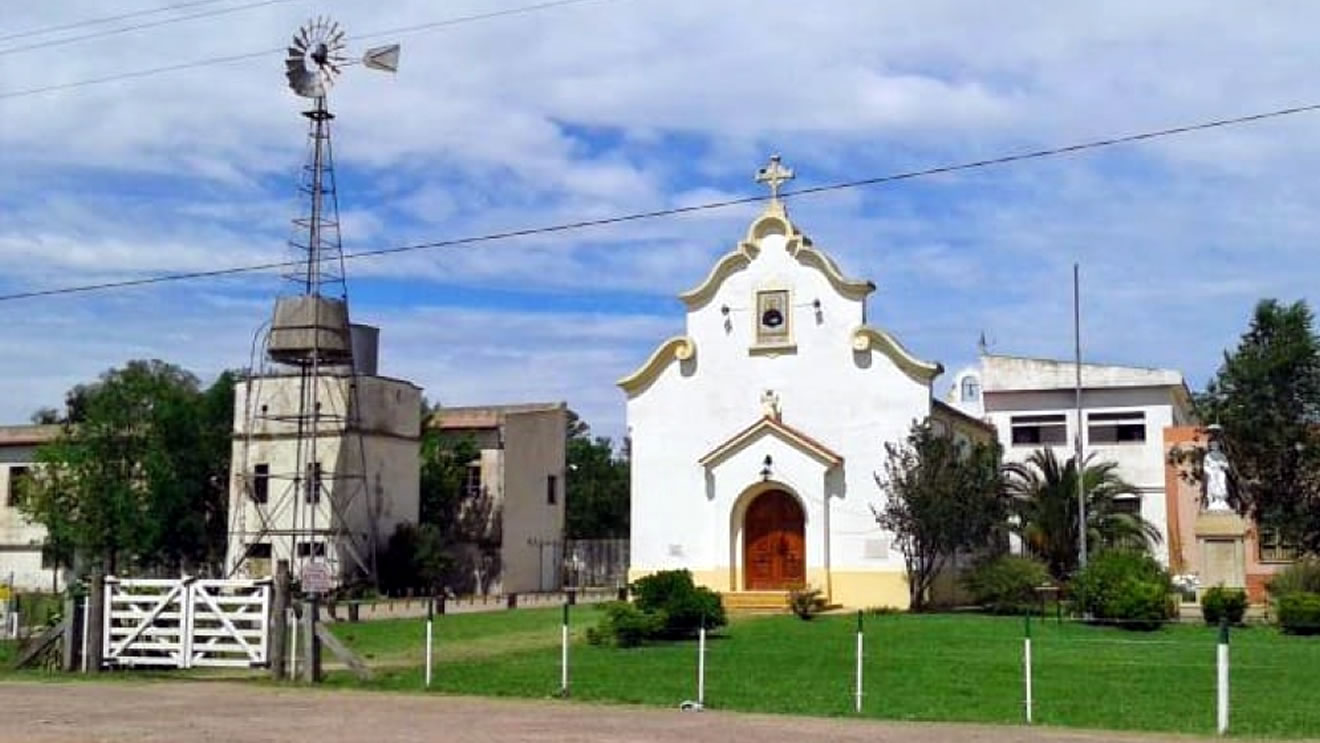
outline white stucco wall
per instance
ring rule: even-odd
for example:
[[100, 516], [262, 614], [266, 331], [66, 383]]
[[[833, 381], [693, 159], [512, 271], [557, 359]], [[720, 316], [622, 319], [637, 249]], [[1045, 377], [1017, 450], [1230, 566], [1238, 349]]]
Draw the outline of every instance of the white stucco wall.
[[[817, 265], [807, 265], [788, 253], [784, 234], [768, 234], [756, 241], [759, 251], [749, 265], [728, 275], [708, 301], [689, 309], [685, 326], [696, 347], [693, 359], [669, 362], [649, 385], [629, 397], [627, 413], [632, 443], [632, 573], [682, 567], [701, 573], [718, 588], [739, 591], [737, 568], [741, 559], [740, 496], [764, 486], [760, 471], [767, 453], [773, 458], [771, 479], [798, 497], [806, 512], [806, 555], [809, 583], [827, 582], [826, 565], [834, 572], [902, 571], [901, 555], [891, 549], [880, 559], [875, 539], [889, 540], [878, 528], [869, 507], [882, 501], [873, 474], [883, 468], [885, 442], [903, 438], [914, 420], [924, 420], [930, 412], [930, 386], [909, 376], [881, 351], [853, 351], [853, 334], [865, 321], [865, 299], [844, 296]], [[702, 457], [763, 417], [761, 394], [770, 389], [778, 396], [784, 424], [809, 436], [842, 457], [845, 463], [828, 474], [823, 464], [775, 435], [762, 436], [708, 470], [698, 462]], [[756, 291], [779, 288], [790, 289], [793, 352], [771, 354], [754, 352]]]
[[[265, 574], [280, 559], [291, 559], [296, 576], [300, 558], [293, 554], [293, 531], [314, 533], [316, 541], [330, 540], [326, 555], [347, 575], [358, 568], [346, 545], [329, 538], [337, 522], [333, 503], [337, 503], [341, 521], [355, 536], [360, 559], [370, 566], [372, 544], [383, 547], [398, 524], [418, 520], [420, 389], [409, 383], [381, 377], [356, 377], [360, 424], [357, 432], [345, 433], [345, 421], [352, 397], [349, 377], [322, 377], [318, 397], [326, 414], [339, 419], [323, 422], [316, 443], [316, 459], [322, 463], [324, 486], [333, 493], [314, 504], [292, 493], [297, 465], [296, 422], [261, 417], [294, 414], [298, 409], [299, 379], [280, 375], [238, 385], [235, 397], [235, 433], [231, 471], [230, 519], [231, 529], [227, 565], [237, 564], [250, 542], [269, 542], [273, 549], [270, 563], [246, 561], [245, 574]], [[244, 476], [250, 476], [258, 463], [270, 466], [269, 499], [264, 506], [251, 502], [244, 486]]]
[[[32, 471], [37, 444], [6, 445], [0, 435], [0, 583], [11, 583], [20, 590], [47, 591], [63, 584], [56, 581], [55, 571], [42, 566], [41, 549], [46, 537], [46, 528], [28, 520], [12, 502], [14, 468], [27, 467]], [[27, 429], [31, 427], [22, 426], [10, 428]]]
[[[1163, 563], [1168, 565], [1168, 519], [1163, 432], [1167, 426], [1184, 425], [1192, 418], [1181, 374], [1174, 370], [1082, 364], [1082, 389], [1083, 427], [1088, 416], [1095, 413], [1139, 412], [1145, 416], [1145, 442], [1095, 443], [1084, 430], [1084, 452], [1099, 461], [1117, 462], [1119, 475], [1140, 489], [1142, 517], [1159, 528], [1164, 540], [1152, 552]], [[1077, 426], [1075, 382], [1077, 369], [1070, 363], [1036, 359], [986, 355], [979, 366], [958, 371], [946, 399], [969, 414], [981, 416], [996, 427], [1006, 462], [1023, 461], [1042, 446], [1033, 444], [1013, 445], [1011, 418], [1026, 415], [1063, 415], [1066, 422], [1065, 444], [1048, 447], [1061, 459], [1071, 458]], [[972, 375], [981, 381], [981, 397], [978, 401], [961, 399], [961, 379]]]

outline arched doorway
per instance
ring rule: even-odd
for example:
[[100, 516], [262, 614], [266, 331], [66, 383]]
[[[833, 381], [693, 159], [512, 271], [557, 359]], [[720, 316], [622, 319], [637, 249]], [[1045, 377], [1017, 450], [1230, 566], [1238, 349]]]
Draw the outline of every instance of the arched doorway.
[[800, 505], [792, 495], [781, 490], [769, 490], [757, 496], [748, 506], [744, 518], [744, 565], [746, 590], [784, 590], [805, 584], [805, 516]]

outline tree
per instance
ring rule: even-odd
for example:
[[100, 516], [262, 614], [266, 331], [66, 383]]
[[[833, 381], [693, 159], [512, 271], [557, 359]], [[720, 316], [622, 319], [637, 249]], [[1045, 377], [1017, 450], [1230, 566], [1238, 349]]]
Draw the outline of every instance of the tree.
[[591, 437], [589, 426], [572, 414], [566, 446], [566, 456], [568, 469], [566, 487], [566, 537], [574, 539], [623, 538], [629, 536], [630, 514], [630, 468], [626, 445], [622, 456], [616, 456], [611, 440], [606, 437]]
[[[1020, 536], [1030, 552], [1045, 560], [1053, 578], [1066, 581], [1078, 569], [1078, 530], [1077, 472], [1075, 457], [1061, 462], [1051, 449], [1041, 449], [1032, 453], [1025, 462], [1005, 465], [1005, 486], [1013, 519], [1011, 529]], [[1139, 515], [1123, 511], [1118, 504], [1124, 496], [1138, 496], [1138, 490], [1119, 475], [1115, 462], [1092, 463], [1090, 456], [1083, 461], [1082, 481], [1085, 494], [1088, 536], [1088, 552], [1095, 552], [1104, 547], [1132, 547], [1147, 550], [1162, 539], [1159, 529]]]
[[1246, 332], [1233, 352], [1225, 352], [1223, 363], [1203, 394], [1194, 400], [1201, 420], [1222, 425], [1221, 444], [1231, 466], [1228, 479], [1230, 504], [1259, 523], [1276, 527], [1306, 551], [1320, 552], [1320, 341], [1313, 330], [1314, 316], [1304, 301], [1283, 305], [1269, 298], [1258, 303]]
[[232, 413], [233, 377], [224, 373], [209, 390], [201, 391], [196, 377], [174, 365], [155, 360], [130, 362], [122, 368], [107, 371], [93, 384], [76, 386], [67, 397], [62, 430], [55, 441], [37, 450], [37, 472], [26, 489], [20, 507], [34, 521], [45, 526], [49, 534], [47, 548], [60, 564], [71, 565], [75, 556], [84, 556], [102, 570], [116, 572], [129, 567], [145, 570], [191, 570], [217, 565], [223, 559]]
[[871, 508], [880, 526], [894, 534], [896, 545], [904, 557], [912, 611], [922, 611], [928, 606], [930, 588], [953, 554], [990, 545], [1005, 516], [1000, 482], [999, 447], [993, 444], [960, 445], [950, 437], [936, 433], [926, 424], [916, 423], [902, 444], [886, 443], [887, 459], [883, 475], [876, 473], [876, 481], [886, 498], [884, 506]]

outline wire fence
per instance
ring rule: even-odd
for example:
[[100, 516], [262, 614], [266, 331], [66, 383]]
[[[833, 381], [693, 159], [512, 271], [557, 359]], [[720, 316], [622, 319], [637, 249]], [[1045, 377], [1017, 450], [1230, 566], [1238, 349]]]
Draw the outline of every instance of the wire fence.
[[1169, 622], [1144, 631], [1072, 620], [972, 615], [822, 616], [808, 622], [789, 616], [738, 619], [700, 639], [651, 643], [628, 649], [587, 644], [584, 632], [602, 616], [591, 606], [508, 612], [500, 617], [437, 616], [432, 626], [431, 673], [425, 673], [426, 634], [423, 622], [394, 627], [395, 656], [383, 651], [383, 630], [362, 625], [342, 630], [385, 671], [372, 683], [393, 688], [422, 688], [453, 693], [574, 699], [795, 714], [1054, 725], [1097, 728], [1300, 737], [1320, 735], [1320, 706], [1313, 702], [1320, 680], [1320, 637], [1288, 636], [1269, 626], [1230, 629], [1224, 646], [1219, 628]]

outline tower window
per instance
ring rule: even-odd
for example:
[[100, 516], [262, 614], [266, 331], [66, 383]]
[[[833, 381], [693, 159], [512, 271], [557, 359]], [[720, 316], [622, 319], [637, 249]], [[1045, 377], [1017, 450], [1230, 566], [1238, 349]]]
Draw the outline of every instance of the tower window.
[[251, 486], [251, 497], [254, 503], [264, 504], [268, 502], [269, 498], [269, 464], [265, 463], [254, 464]]
[[547, 476], [547, 485], [546, 498], [547, 504], [552, 505], [556, 504], [557, 500], [557, 477], [553, 474]]
[[969, 376], [962, 378], [960, 397], [963, 402], [975, 402], [979, 400], [981, 396], [981, 386], [978, 379], [974, 376]]

